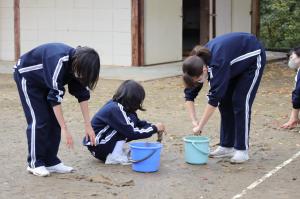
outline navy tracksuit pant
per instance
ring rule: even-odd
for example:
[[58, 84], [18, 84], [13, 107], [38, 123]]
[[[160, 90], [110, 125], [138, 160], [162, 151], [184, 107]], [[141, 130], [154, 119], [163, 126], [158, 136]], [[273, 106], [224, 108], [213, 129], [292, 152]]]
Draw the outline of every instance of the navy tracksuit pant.
[[96, 146], [87, 146], [86, 143], [87, 142], [85, 138], [84, 137], [83, 144], [85, 147], [86, 145], [88, 149], [94, 157], [105, 162], [108, 155], [113, 152], [113, 151], [115, 147], [117, 142], [120, 141], [126, 141], [126, 139], [124, 136], [117, 134], [118, 135], [114, 136], [109, 140], [105, 143], [101, 144], [99, 144]]
[[[251, 110], [254, 99], [258, 89], [266, 61], [266, 56], [264, 50], [255, 60], [251, 59], [243, 61], [245, 65], [246, 64], [250, 66], [247, 69], [230, 80], [225, 96], [221, 100], [219, 105], [219, 109], [221, 116], [220, 145], [224, 147], [233, 147], [238, 150], [247, 150], [249, 145], [249, 134], [251, 115]], [[248, 61], [253, 60], [250, 62]]]
[[47, 97], [49, 90], [38, 86], [35, 84], [31, 84], [31, 82], [26, 80], [16, 69], [14, 73], [14, 78], [17, 85], [21, 101], [28, 125], [27, 130], [28, 152], [28, 159], [27, 157], [28, 165], [32, 168], [43, 166], [52, 166], [57, 164], [61, 162], [57, 156], [60, 141], [61, 137], [61, 131], [60, 126], [54, 114], [53, 110], [51, 106], [47, 101]]

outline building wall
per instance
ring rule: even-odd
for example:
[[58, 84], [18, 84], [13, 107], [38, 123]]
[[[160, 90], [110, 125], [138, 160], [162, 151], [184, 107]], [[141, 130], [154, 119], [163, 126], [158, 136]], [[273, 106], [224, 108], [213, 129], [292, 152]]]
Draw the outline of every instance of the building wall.
[[[131, 0], [20, 0], [20, 14], [21, 54], [40, 44], [50, 42], [63, 42], [75, 47], [79, 45], [93, 47], [99, 52], [102, 64], [109, 65], [131, 65]], [[2, 2], [8, 2], [13, 0], [0, 0]], [[11, 26], [10, 23], [1, 23]], [[2, 55], [0, 59], [6, 59]], [[14, 16], [10, 14], [9, 17]]]
[[231, 0], [216, 0], [216, 36], [231, 32], [232, 32], [231, 27], [232, 20], [231, 17]]
[[144, 10], [144, 43], [145, 63], [146, 65], [182, 60], [182, 21], [181, 12], [182, 0], [145, 0]]
[[251, 17], [250, 13], [251, 9], [251, 0], [216, 0], [216, 36], [227, 33], [232, 32], [251, 32]]
[[251, 17], [250, 13], [251, 9], [251, 0], [232, 0], [232, 31], [237, 32], [242, 32], [240, 31], [247, 32], [251, 32]]
[[[101, 63], [107, 65], [131, 65], [131, 0], [20, 0], [20, 12], [21, 54], [40, 44], [48, 42], [63, 42], [73, 46], [82, 45], [86, 45], [94, 48], [99, 52], [101, 59]], [[182, 23], [181, 12], [182, 0], [145, 0], [144, 42], [145, 56], [145, 64], [151, 64], [181, 60], [182, 58]], [[250, 10], [251, 0], [216, 0], [216, 33], [218, 35], [234, 31], [240, 31], [251, 32], [251, 21]], [[0, 60], [14, 60], [14, 23], [13, 0], [0, 0]]]
[[0, 0], [0, 59], [4, 60], [13, 61], [14, 59], [14, 15], [13, 4], [13, 0]]

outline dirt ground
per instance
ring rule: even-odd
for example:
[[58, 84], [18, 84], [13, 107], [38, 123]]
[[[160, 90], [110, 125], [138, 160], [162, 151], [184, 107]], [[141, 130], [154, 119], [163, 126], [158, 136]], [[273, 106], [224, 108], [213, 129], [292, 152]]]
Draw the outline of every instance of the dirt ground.
[[[76, 100], [67, 93], [63, 103], [64, 114], [75, 143], [75, 150], [69, 150], [62, 142], [60, 147], [59, 156], [65, 164], [75, 167], [76, 172], [64, 175], [54, 174], [47, 178], [38, 177], [28, 174], [26, 170], [26, 162], [27, 148], [25, 132], [26, 125], [15, 84], [10, 75], [0, 75], [0, 119], [1, 123], [0, 154], [1, 161], [0, 168], [0, 198], [18, 199], [23, 198], [135, 198], [231, 198], [296, 153], [300, 150], [300, 127], [293, 130], [282, 130], [277, 127], [288, 119], [291, 108], [290, 97], [294, 82], [295, 72], [287, 68], [284, 62], [268, 65], [265, 70], [262, 82], [253, 107], [250, 140], [250, 161], [241, 165], [232, 165], [226, 160], [212, 159], [205, 165], [191, 165], [184, 162], [183, 145], [182, 137], [191, 133], [191, 124], [184, 106], [181, 78], [177, 77], [158, 80], [142, 83], [146, 91], [146, 98], [144, 105], [147, 111], [138, 113], [140, 118], [155, 122], [163, 122], [167, 127], [168, 134], [163, 141], [163, 147], [160, 170], [155, 173], [139, 173], [132, 171], [130, 166], [107, 166], [93, 158], [81, 144], [82, 137], [84, 133], [81, 112]], [[252, 190], [248, 191], [244, 198], [300, 198], [300, 159], [299, 157]], [[92, 94], [90, 105], [91, 117], [112, 96], [120, 81], [101, 79], [96, 90]], [[219, 112], [215, 113], [205, 129], [205, 134], [211, 138], [210, 145], [214, 148], [219, 141]], [[197, 111], [200, 115], [206, 102], [205, 94], [208, 88], [206, 84], [196, 101]], [[156, 140], [155, 136], [149, 140]]]

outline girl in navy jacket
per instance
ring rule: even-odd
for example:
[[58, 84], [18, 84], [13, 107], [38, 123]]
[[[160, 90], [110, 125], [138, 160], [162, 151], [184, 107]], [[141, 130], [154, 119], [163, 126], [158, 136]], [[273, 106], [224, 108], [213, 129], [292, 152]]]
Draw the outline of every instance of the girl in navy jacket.
[[48, 176], [50, 172], [67, 173], [73, 171], [72, 167], [65, 166], [57, 156], [61, 135], [65, 137], [66, 143], [68, 147], [73, 147], [73, 139], [66, 125], [62, 112], [61, 104], [65, 91], [64, 85], [68, 84], [68, 91], [78, 99], [84, 119], [86, 136], [94, 140], [95, 134], [91, 126], [88, 109], [88, 101], [90, 97], [89, 89], [94, 89], [98, 80], [100, 68], [100, 62], [98, 54], [95, 50], [87, 47], [77, 47], [76, 49], [61, 43], [49, 43], [37, 47], [21, 56], [14, 68], [14, 78], [16, 83], [28, 125], [27, 129], [28, 151], [28, 165], [27, 170], [35, 175], [42, 176]]
[[88, 149], [94, 157], [103, 161], [107, 164], [128, 164], [129, 162], [127, 155], [123, 151], [123, 147], [124, 143], [129, 141], [151, 137], [153, 134], [157, 133], [160, 138], [165, 128], [162, 123], [152, 124], [144, 120], [139, 119], [136, 113], [137, 110], [146, 110], [141, 107], [145, 97], [144, 88], [138, 83], [132, 80], [125, 80], [117, 90], [112, 99], [105, 104], [94, 116], [92, 120], [92, 126], [96, 134], [96, 146], [92, 146], [89, 139], [84, 138], [83, 143]]
[[297, 69], [297, 73], [295, 79], [295, 87], [292, 93], [292, 109], [289, 121], [282, 125], [281, 127], [287, 129], [291, 129], [296, 127], [300, 122], [299, 118], [300, 100], [300, 76], [299, 72], [300, 64], [300, 46], [291, 50], [289, 59], [288, 66], [292, 69]]
[[[251, 108], [261, 79], [266, 59], [264, 48], [254, 35], [247, 33], [238, 33], [231, 33], [219, 36], [210, 41], [203, 47], [199, 46], [195, 47], [191, 54], [183, 63], [183, 79], [186, 85], [185, 93], [186, 105], [194, 126], [193, 130], [195, 134], [201, 134], [204, 127], [216, 108], [218, 107], [221, 115], [220, 145], [215, 151], [210, 154], [211, 157], [231, 157], [231, 163], [241, 163], [249, 159], [248, 152]], [[207, 78], [210, 84], [210, 89], [207, 95], [208, 99], [208, 103], [200, 121], [197, 119], [193, 102], [201, 89], [203, 83]]]

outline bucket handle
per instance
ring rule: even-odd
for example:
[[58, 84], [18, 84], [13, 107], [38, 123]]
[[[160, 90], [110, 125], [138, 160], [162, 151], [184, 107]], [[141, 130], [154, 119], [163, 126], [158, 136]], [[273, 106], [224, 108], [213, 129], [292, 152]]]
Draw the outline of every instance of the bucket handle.
[[[129, 161], [132, 163], [139, 163], [144, 161], [151, 157], [153, 155], [155, 155], [153, 154], [157, 151], [156, 150], [155, 148], [150, 154], [143, 158], [139, 160], [134, 160], [130, 158]], [[131, 151], [130, 152], [131, 154]]]
[[195, 143], [196, 142], [191, 142], [192, 144], [198, 151], [204, 155], [208, 155], [210, 153], [205, 151], [204, 151], [198, 147]]

